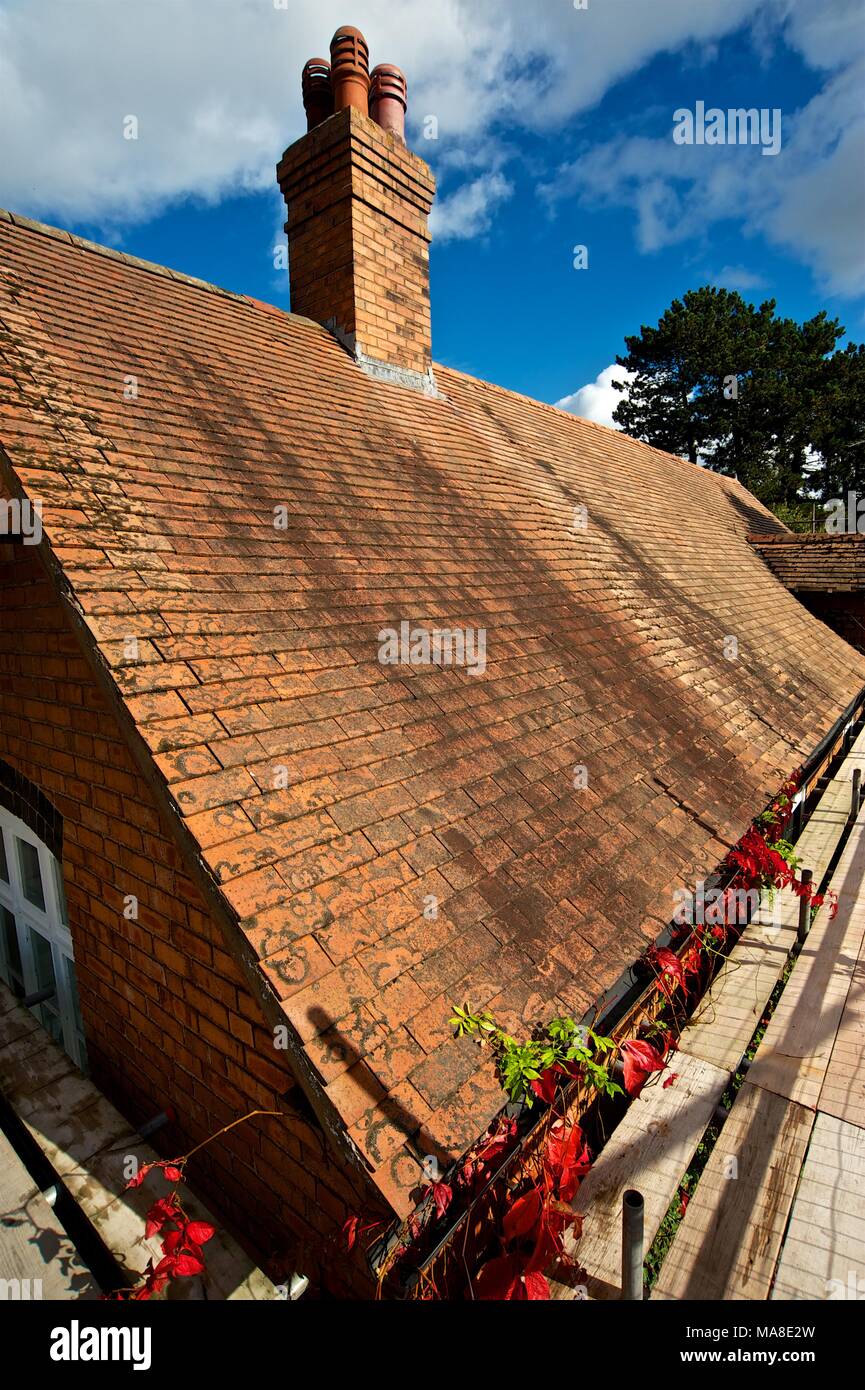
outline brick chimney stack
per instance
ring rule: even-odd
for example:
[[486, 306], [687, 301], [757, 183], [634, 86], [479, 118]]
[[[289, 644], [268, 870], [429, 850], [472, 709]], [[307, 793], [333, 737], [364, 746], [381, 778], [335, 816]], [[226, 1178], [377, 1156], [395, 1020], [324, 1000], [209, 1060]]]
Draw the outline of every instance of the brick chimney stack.
[[326, 325], [370, 374], [435, 394], [431, 362], [428, 219], [436, 189], [430, 167], [405, 146], [406, 80], [399, 68], [381, 64], [370, 76], [367, 44], [358, 30], [344, 26], [333, 37], [330, 62], [313, 58], [304, 66], [302, 84], [309, 131], [284, 153], [276, 173], [286, 201], [292, 311]]

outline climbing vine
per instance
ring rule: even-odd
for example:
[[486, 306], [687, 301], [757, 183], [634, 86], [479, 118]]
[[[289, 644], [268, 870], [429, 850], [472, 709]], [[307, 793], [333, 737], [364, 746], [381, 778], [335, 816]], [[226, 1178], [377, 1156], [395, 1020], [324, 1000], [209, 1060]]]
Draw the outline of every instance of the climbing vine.
[[158, 1160], [142, 1166], [126, 1185], [126, 1191], [141, 1187], [151, 1172], [158, 1171], [171, 1186], [171, 1190], [152, 1204], [145, 1216], [145, 1239], [160, 1236], [162, 1258], [156, 1262], [151, 1258], [139, 1280], [133, 1287], [116, 1290], [102, 1296], [106, 1300], [134, 1301], [147, 1300], [163, 1292], [170, 1282], [203, 1274], [206, 1269], [206, 1258], [202, 1247], [216, 1235], [216, 1227], [208, 1223], [190, 1219], [185, 1211], [180, 1197], [179, 1186], [184, 1180], [185, 1167], [193, 1155], [235, 1127], [257, 1116], [279, 1116], [282, 1112], [257, 1110], [241, 1117], [221, 1129], [181, 1157], [171, 1160]]
[[793, 815], [795, 798], [801, 784], [801, 770], [797, 770], [786, 782], [770, 807], [757, 817], [738, 845], [728, 854], [725, 864], [734, 871], [730, 890], [744, 889], [773, 890], [788, 888], [799, 898], [808, 902], [814, 911], [829, 898], [833, 917], [837, 911], [837, 895], [831, 889], [828, 895], [816, 893], [814, 884], [797, 876], [799, 864], [793, 845], [784, 837]]
[[498, 1027], [489, 1013], [474, 1014], [466, 1003], [462, 1008], [455, 1006], [450, 1022], [456, 1037], [473, 1036], [483, 1044], [491, 1046], [503, 1088], [512, 1102], [531, 1108], [536, 1097], [548, 1104], [552, 1103], [557, 1085], [580, 1076], [604, 1095], [621, 1094], [621, 1088], [609, 1074], [609, 1058], [616, 1050], [612, 1039], [600, 1036], [569, 1018], [556, 1018], [540, 1031], [540, 1035], [521, 1043]]

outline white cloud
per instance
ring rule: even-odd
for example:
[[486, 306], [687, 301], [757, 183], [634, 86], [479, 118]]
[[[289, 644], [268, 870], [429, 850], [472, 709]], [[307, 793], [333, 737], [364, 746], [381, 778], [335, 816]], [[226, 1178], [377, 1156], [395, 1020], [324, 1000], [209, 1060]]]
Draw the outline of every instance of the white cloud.
[[[273, 0], [148, 0], [144, 5], [102, 0], [0, 0], [0, 126], [3, 136], [0, 200], [20, 212], [119, 226], [155, 214], [172, 201], [189, 197], [217, 200], [231, 191], [272, 187], [277, 157], [304, 129], [299, 71], [307, 57], [324, 54], [334, 29], [346, 19], [346, 0], [292, 0], [278, 10]], [[438, 168], [455, 168], [492, 143], [498, 126], [510, 124], [550, 129], [596, 103], [610, 87], [662, 51], [712, 42], [758, 12], [766, 0], [613, 0], [578, 11], [566, 0], [545, 0], [528, 13], [522, 0], [353, 0], [350, 16], [366, 33], [374, 61], [397, 61], [409, 74], [413, 140]], [[476, 226], [463, 209], [486, 194], [500, 199], [502, 185], [490, 180], [454, 206], [450, 225]], [[426, 114], [438, 115], [441, 139], [424, 143], [418, 134]], [[124, 116], [139, 117], [140, 139], [123, 140]], [[501, 171], [497, 162], [475, 170], [479, 177]]]
[[767, 285], [765, 278], [741, 265], [735, 266], [727, 265], [715, 274], [711, 274], [706, 278], [711, 282], [731, 290], [735, 290], [744, 293], [765, 289]]
[[865, 78], [865, 49], [860, 0], [824, 0], [819, 12], [827, 27], [814, 23], [788, 0], [776, 0], [778, 11], [789, 19], [788, 38], [815, 67], [834, 69], [820, 92], [799, 111], [782, 113], [783, 148], [775, 158], [764, 158], [757, 147], [677, 145], [672, 140], [672, 111], [669, 135], [660, 138], [620, 137], [592, 147], [540, 189], [550, 205], [572, 195], [584, 203], [631, 208], [636, 216], [638, 246], [646, 253], [689, 240], [702, 240], [712, 224], [734, 217], [741, 221], [747, 234], [760, 233], [810, 267], [826, 292], [852, 295], [865, 291], [865, 259], [862, 229], [865, 224], [865, 116], [861, 96]]
[[490, 228], [495, 208], [513, 195], [514, 187], [502, 173], [490, 173], [462, 186], [455, 192], [434, 206], [430, 221], [430, 229], [434, 239], [438, 242], [459, 238], [463, 239], [481, 234]]
[[558, 407], [580, 417], [614, 428], [618, 428], [613, 419], [613, 411], [628, 392], [618, 390], [613, 386], [614, 381], [629, 383], [636, 375], [613, 363], [601, 371], [594, 382], [585, 385], [574, 393], [563, 398], [556, 403]]
[[[825, 90], [785, 125], [785, 149], [777, 160], [706, 159], [705, 155], [731, 153], [673, 147], [672, 141], [616, 140], [596, 148], [560, 176], [552, 197], [567, 190], [635, 208], [642, 251], [703, 235], [708, 225], [735, 210], [750, 231], [760, 231], [813, 266], [830, 289], [852, 290], [861, 280], [862, 186], [855, 160], [863, 142], [856, 56], [861, 53], [861, 0], [698, 0], [592, 0], [587, 10], [575, 10], [569, 0], [544, 0], [529, 11], [522, 0], [354, 0], [348, 16], [366, 32], [374, 61], [396, 61], [408, 72], [412, 142], [444, 178], [436, 229], [440, 238], [484, 234], [497, 207], [511, 194], [503, 129], [554, 130], [597, 104], [607, 92], [660, 54], [678, 52], [695, 61], [715, 52], [720, 41], [746, 23], [767, 52], [780, 24], [811, 69], [827, 73]], [[326, 53], [330, 35], [347, 17], [345, 0], [234, 0], [147, 0], [146, 5], [99, 0], [0, 0], [0, 129], [3, 133], [0, 203], [39, 217], [95, 223], [106, 238], [186, 197], [215, 201], [242, 189], [273, 189], [279, 154], [305, 130], [298, 77], [305, 58]], [[440, 139], [425, 141], [420, 131], [426, 115], [438, 116]], [[123, 139], [123, 118], [131, 114], [140, 120], [139, 140]]]
[[774, 0], [786, 20], [791, 40], [811, 66], [830, 70], [846, 63], [862, 47], [863, 25], [861, 0], [823, 0], [819, 6], [797, 0]]
[[775, 241], [814, 268], [820, 280], [831, 293], [865, 293], [865, 255], [863, 251], [865, 220], [865, 115], [862, 104], [862, 91], [865, 86], [865, 60], [852, 65], [805, 109], [796, 124], [792, 152], [795, 157], [787, 179], [778, 179], [777, 195], [758, 216], [757, 224]]

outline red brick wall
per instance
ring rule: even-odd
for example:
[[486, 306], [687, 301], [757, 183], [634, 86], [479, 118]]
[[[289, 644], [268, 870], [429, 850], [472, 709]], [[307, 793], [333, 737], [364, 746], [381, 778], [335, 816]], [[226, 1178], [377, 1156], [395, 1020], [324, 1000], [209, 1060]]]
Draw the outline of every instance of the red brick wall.
[[[273, 1109], [295, 1083], [284, 1054], [276, 1050], [240, 972], [184, 868], [172, 838], [79, 649], [76, 638], [31, 547], [0, 545], [0, 757], [38, 786], [63, 816], [63, 869], [92, 1078], [133, 1123], [141, 1123], [172, 1103], [178, 1122], [153, 1140], [166, 1156], [178, 1155], [253, 1108]], [[316, 1125], [288, 1116], [243, 1124], [194, 1159], [193, 1183], [242, 1245], [276, 1279], [297, 1268], [319, 1286], [341, 1296], [366, 1296], [371, 1292], [361, 1272], [348, 1261], [339, 1231], [347, 1216], [367, 1208], [370, 1199], [338, 1165]], [[123, 916], [124, 898], [133, 894], [140, 900], [137, 922]]]

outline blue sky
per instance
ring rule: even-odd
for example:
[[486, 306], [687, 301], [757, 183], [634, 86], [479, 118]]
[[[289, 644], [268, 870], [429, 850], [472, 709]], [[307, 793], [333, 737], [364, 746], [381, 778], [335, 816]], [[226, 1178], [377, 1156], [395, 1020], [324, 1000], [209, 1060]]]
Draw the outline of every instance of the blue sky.
[[[303, 132], [298, 73], [306, 57], [323, 53], [338, 22], [358, 23], [369, 38], [373, 61], [395, 61], [406, 69], [410, 85], [410, 144], [433, 164], [441, 184], [432, 255], [433, 348], [438, 361], [607, 421], [614, 401], [609, 369], [627, 334], [656, 321], [672, 299], [703, 283], [723, 284], [756, 301], [773, 296], [781, 312], [800, 319], [825, 308], [842, 319], [854, 340], [863, 336], [865, 210], [863, 194], [863, 8], [856, 0], [592, 0], [580, 11], [571, 0], [404, 0], [397, 12], [390, 0], [148, 0], [0, 0], [0, 126], [6, 133], [0, 195], [2, 204], [225, 286], [288, 307], [287, 276], [272, 265], [283, 219], [273, 169], [282, 149]], [[672, 140], [673, 112], [700, 102], [712, 107], [778, 108], [782, 114], [782, 152], [767, 158], [757, 146], [677, 147]], [[138, 141], [122, 140], [121, 121], [132, 112], [140, 121]], [[434, 112], [440, 138], [425, 141], [419, 122]], [[573, 247], [588, 247], [589, 269], [573, 269]]]

